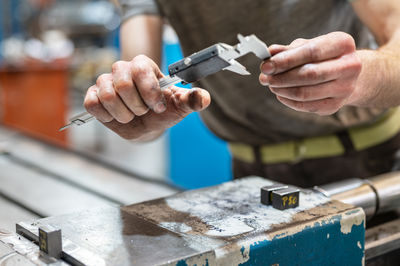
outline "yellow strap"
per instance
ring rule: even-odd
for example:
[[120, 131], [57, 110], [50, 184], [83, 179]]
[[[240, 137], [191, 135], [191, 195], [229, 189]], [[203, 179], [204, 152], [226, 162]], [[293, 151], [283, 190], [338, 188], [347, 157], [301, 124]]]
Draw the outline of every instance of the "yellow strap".
[[350, 129], [349, 132], [351, 138], [354, 146], [357, 151], [361, 150], [380, 144], [393, 137], [400, 131], [400, 108], [396, 107], [391, 110], [381, 119], [371, 126], [372, 125], [363, 126]]
[[[262, 163], [276, 163], [289, 162], [294, 163], [304, 159], [319, 158], [337, 156], [344, 154], [345, 150], [339, 138], [335, 134], [326, 136], [307, 138], [300, 141], [289, 141], [281, 143], [261, 146], [260, 151]], [[400, 130], [400, 108], [393, 108], [379, 120], [372, 125], [356, 127], [349, 130], [350, 137], [356, 150], [362, 150], [380, 144], [396, 135]], [[252, 146], [238, 143], [230, 143], [229, 145], [232, 155], [236, 158], [245, 162], [252, 163], [256, 160]]]
[[255, 157], [254, 152], [251, 146], [239, 143], [230, 143], [229, 146], [230, 152], [231, 150], [232, 157], [236, 158], [240, 160], [248, 163], [252, 163], [255, 162]]

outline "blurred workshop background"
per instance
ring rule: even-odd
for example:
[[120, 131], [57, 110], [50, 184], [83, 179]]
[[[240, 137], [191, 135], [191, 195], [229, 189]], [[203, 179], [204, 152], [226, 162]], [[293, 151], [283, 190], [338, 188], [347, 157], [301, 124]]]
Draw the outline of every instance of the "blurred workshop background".
[[[82, 105], [86, 89], [94, 83], [99, 74], [110, 71], [112, 63], [119, 59], [119, 35], [120, 17], [112, 1], [99, 0], [1, 0], [0, 11], [0, 187], [0, 223], [8, 218], [9, 226], [20, 218], [54, 215], [73, 211], [97, 204], [98, 200], [120, 204], [127, 204], [147, 199], [164, 196], [180, 190], [214, 185], [231, 179], [230, 157], [226, 143], [216, 138], [202, 123], [198, 114], [192, 114], [156, 141], [143, 144], [129, 142], [120, 138], [96, 121], [60, 132], [57, 130], [67, 123], [69, 118], [84, 111]], [[165, 24], [163, 52], [163, 70], [165, 74], [168, 65], [182, 57], [178, 40], [172, 28]]]

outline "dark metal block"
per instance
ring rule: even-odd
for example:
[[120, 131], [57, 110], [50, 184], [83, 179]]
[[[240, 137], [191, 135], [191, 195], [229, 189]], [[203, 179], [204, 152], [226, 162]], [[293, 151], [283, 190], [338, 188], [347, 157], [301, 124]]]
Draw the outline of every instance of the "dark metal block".
[[39, 244], [40, 250], [44, 252], [50, 256], [51, 257], [57, 258], [61, 258], [62, 250], [62, 238], [61, 229], [57, 229], [51, 226], [47, 225], [42, 225], [44, 226], [39, 227]]
[[272, 194], [271, 193], [276, 190], [288, 188], [288, 186], [287, 185], [275, 184], [273, 185], [261, 187], [261, 203], [265, 205], [271, 205], [272, 203], [271, 198]]
[[289, 187], [289, 188], [277, 190], [272, 191], [272, 206], [277, 209], [282, 210], [292, 208], [299, 206], [299, 199], [300, 193], [299, 195], [300, 190], [296, 188]]

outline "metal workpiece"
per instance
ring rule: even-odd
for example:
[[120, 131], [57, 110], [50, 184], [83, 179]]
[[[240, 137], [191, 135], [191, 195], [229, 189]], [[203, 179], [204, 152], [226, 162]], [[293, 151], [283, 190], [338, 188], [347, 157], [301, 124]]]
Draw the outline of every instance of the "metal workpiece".
[[377, 214], [383, 213], [400, 208], [400, 172], [392, 172], [365, 179], [359, 179], [355, 178], [315, 187], [314, 190], [318, 191], [324, 195], [333, 199], [339, 200], [345, 203], [361, 207], [363, 208], [368, 218], [370, 218]]
[[358, 178], [349, 178], [351, 179], [347, 179], [332, 183], [318, 186], [314, 186], [314, 190], [318, 191], [325, 195], [326, 197], [330, 197], [334, 195], [354, 189], [355, 189], [361, 186], [365, 183], [365, 180]]
[[225, 183], [218, 186], [184, 192], [168, 197], [122, 207], [96, 208], [83, 212], [56, 217], [50, 217], [27, 223], [19, 223], [19, 234], [34, 241], [38, 236], [38, 228], [45, 225], [52, 225], [61, 228], [63, 233], [63, 260], [73, 265], [274, 265], [292, 265], [295, 258], [297, 265], [309, 265], [310, 261], [320, 265], [326, 265], [333, 261], [340, 265], [363, 265], [364, 248], [365, 216], [362, 209], [336, 201], [332, 201], [318, 192], [308, 191], [300, 191], [300, 207], [284, 210], [278, 210], [260, 203], [260, 187], [272, 185], [271, 181], [256, 176]]
[[48, 225], [44, 225], [40, 227], [39, 227], [38, 231], [39, 237], [39, 246], [40, 250], [47, 254], [48, 256], [56, 258], [61, 258], [62, 252], [62, 238], [61, 229], [54, 228], [53, 226]]
[[59, 259], [48, 257], [43, 255], [38, 246], [34, 242], [30, 241], [24, 237], [11, 232], [4, 232], [0, 229], [0, 265], [7, 265], [30, 266], [39, 265], [66, 266], [71, 265]]
[[[251, 75], [244, 66], [234, 59], [236, 59], [250, 53], [252, 53], [260, 59], [263, 60], [267, 59], [271, 56], [268, 49], [267, 45], [259, 39], [254, 34], [247, 36], [238, 35], [239, 43], [233, 46], [223, 43], [218, 43], [193, 54], [168, 66], [169, 75], [159, 80], [160, 89], [163, 90], [171, 86], [180, 82], [186, 84], [194, 82], [200, 79], [223, 70], [227, 70], [242, 75]], [[60, 131], [74, 125], [79, 126], [93, 120], [93, 116], [85, 112], [70, 119], [68, 124], [59, 129]]]
[[273, 184], [275, 185], [265, 186], [260, 189], [260, 202], [265, 205], [271, 205], [272, 203], [272, 191], [278, 190], [281, 189], [285, 189], [289, 187], [287, 185], [277, 184]]
[[290, 187], [289, 188], [281, 189], [272, 191], [271, 196], [272, 205], [275, 209], [284, 210], [291, 208], [295, 208], [299, 206], [300, 192], [300, 190], [296, 188]]
[[368, 219], [372, 217], [377, 213], [377, 199], [376, 194], [372, 187], [369, 184], [365, 183], [360, 186], [356, 188], [336, 194], [331, 196], [331, 199], [339, 200], [347, 204], [349, 204], [363, 208], [363, 209]]
[[400, 172], [392, 172], [384, 174], [368, 179], [375, 192], [377, 193], [379, 209], [378, 207], [378, 213], [382, 213], [390, 211], [396, 209], [400, 209]]

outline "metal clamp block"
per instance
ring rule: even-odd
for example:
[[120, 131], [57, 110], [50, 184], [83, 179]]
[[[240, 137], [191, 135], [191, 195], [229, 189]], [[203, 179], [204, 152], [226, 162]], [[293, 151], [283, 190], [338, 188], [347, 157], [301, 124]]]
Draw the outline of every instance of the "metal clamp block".
[[298, 207], [299, 206], [299, 202], [300, 190], [296, 188], [289, 187], [289, 188], [277, 190], [272, 191], [272, 196], [271, 198], [272, 202], [272, 206], [277, 209], [282, 210]]
[[57, 229], [51, 226], [47, 225], [39, 227], [39, 244], [40, 250], [47, 254], [51, 257], [57, 258], [61, 258], [62, 252], [62, 238], [61, 229]]
[[272, 192], [276, 190], [289, 188], [288, 187], [287, 185], [275, 184], [273, 185], [261, 187], [261, 203], [265, 205], [271, 205], [272, 203]]

